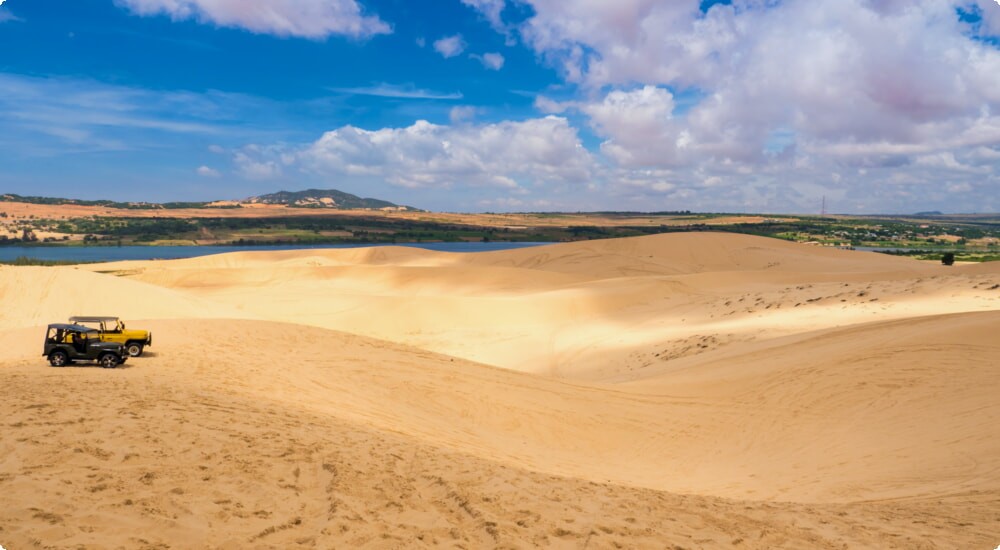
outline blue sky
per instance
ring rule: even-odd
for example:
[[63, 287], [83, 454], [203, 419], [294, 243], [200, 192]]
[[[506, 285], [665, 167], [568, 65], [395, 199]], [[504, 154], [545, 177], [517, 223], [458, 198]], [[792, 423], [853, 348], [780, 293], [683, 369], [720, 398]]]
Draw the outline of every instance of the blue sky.
[[578, 0], [76, 0], [6, 0], [0, 4], [0, 191], [23, 194], [158, 201], [239, 198], [284, 189], [328, 187], [435, 210], [476, 211], [594, 209], [813, 212], [823, 195], [836, 212], [997, 211], [1000, 185], [1000, 6], [993, 0], [900, 2], [892, 0], [755, 1], [631, 0], [603, 4]]

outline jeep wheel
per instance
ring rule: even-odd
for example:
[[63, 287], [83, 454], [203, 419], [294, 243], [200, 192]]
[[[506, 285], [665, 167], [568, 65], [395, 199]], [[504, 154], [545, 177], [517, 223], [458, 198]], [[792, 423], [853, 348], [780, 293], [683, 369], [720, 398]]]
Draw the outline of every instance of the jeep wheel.
[[68, 356], [65, 352], [56, 350], [52, 352], [48, 357], [51, 366], [56, 367], [61, 367], [65, 366], [69, 363]]
[[100, 365], [105, 368], [112, 368], [117, 367], [119, 363], [119, 358], [115, 354], [111, 353], [107, 353], [100, 356], [99, 361]]
[[143, 351], [143, 345], [140, 343], [132, 342], [126, 345], [126, 351], [130, 357], [137, 357], [141, 355]]

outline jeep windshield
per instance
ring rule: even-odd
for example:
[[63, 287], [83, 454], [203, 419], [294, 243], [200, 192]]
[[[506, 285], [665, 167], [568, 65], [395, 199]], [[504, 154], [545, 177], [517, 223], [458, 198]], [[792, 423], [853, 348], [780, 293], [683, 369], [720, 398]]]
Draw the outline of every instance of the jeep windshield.
[[52, 343], [63, 342], [71, 341], [74, 337], [81, 339], [99, 339], [99, 331], [92, 328], [79, 325], [50, 325], [48, 329], [47, 340]]
[[103, 331], [114, 332], [119, 332], [123, 326], [118, 317], [108, 316], [74, 316], [69, 319], [70, 323], [91, 326]]

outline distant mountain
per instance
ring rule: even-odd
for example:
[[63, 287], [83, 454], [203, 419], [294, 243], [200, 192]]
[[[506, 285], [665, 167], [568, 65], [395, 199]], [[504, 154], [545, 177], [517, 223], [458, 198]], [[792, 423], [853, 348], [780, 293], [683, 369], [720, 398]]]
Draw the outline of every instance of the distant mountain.
[[139, 202], [122, 202], [107, 200], [86, 200], [55, 197], [29, 196], [8, 193], [0, 195], [0, 202], [14, 202], [35, 204], [58, 205], [99, 206], [108, 208], [141, 210], [195, 208], [215, 208], [212, 204], [204, 202], [173, 202], [161, 203]]
[[120, 202], [108, 200], [84, 200], [53, 197], [25, 196], [14, 194], [0, 194], [0, 202], [17, 202], [54, 205], [101, 206], [109, 208], [150, 210], [155, 209], [178, 209], [187, 208], [191, 209], [212, 208], [240, 208], [242, 204], [264, 204], [283, 205], [294, 208], [364, 209], [406, 211], [420, 211], [413, 207], [397, 205], [387, 201], [371, 198], [362, 198], [352, 194], [333, 189], [321, 190], [317, 188], [295, 192], [283, 191], [237, 201], [185, 202], [152, 203], [148, 202]]
[[414, 211], [418, 209], [406, 206], [402, 206], [383, 200], [371, 198], [362, 198], [352, 194], [333, 189], [309, 189], [295, 192], [285, 191], [253, 197], [240, 202], [254, 204], [277, 204], [291, 207], [312, 208], [351, 209], [409, 210]]

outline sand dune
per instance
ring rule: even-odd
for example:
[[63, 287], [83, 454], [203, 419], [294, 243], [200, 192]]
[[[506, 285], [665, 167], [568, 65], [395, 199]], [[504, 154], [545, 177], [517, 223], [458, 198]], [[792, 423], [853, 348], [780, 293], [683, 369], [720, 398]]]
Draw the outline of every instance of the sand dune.
[[880, 320], [997, 309], [997, 293], [986, 290], [996, 279], [993, 273], [974, 267], [955, 269], [898, 257], [829, 249], [743, 235], [699, 233], [659, 235], [632, 239], [583, 242], [483, 254], [449, 254], [402, 247], [318, 251], [248, 252], [169, 262], [133, 262], [94, 268], [118, 271], [130, 278], [186, 293], [266, 319], [312, 325], [376, 337], [510, 369], [569, 378], [599, 380], [639, 368], [657, 356], [675, 357], [725, 345]]
[[158, 318], [209, 318], [232, 317], [237, 313], [231, 308], [171, 290], [126, 279], [111, 277], [70, 267], [15, 267], [0, 266], [0, 298], [4, 304], [0, 311], [0, 329], [42, 325], [52, 322], [65, 322], [72, 315], [115, 315], [129, 319]]
[[564, 244], [551, 248], [533, 248], [480, 254], [466, 258], [468, 263], [479, 265], [509, 265], [547, 271], [581, 272], [600, 277], [614, 277], [651, 274], [670, 275], [727, 271], [752, 271], [765, 270], [796, 273], [871, 273], [886, 271], [915, 273], [930, 272], [929, 266], [898, 257], [861, 255], [854, 252], [788, 242], [775, 239], [736, 234], [704, 232], [662, 234], [636, 238], [587, 241]]
[[[807, 415], [799, 393], [810, 384], [809, 378], [771, 371], [742, 377], [766, 385], [777, 403], [734, 423], [760, 404], [744, 397], [756, 388], [723, 395], [742, 384], [722, 379], [730, 387], [698, 398], [658, 396], [647, 388], [581, 386], [470, 364], [383, 342], [317, 329], [244, 321], [155, 321], [148, 323], [169, 345], [117, 372], [86, 368], [40, 370], [36, 361], [9, 361], [3, 369], [8, 394], [4, 412], [11, 438], [3, 439], [3, 536], [13, 544], [40, 538], [64, 545], [218, 545], [222, 547], [359, 544], [381, 547], [494, 544], [614, 547], [706, 546], [793, 547], [927, 547], [987, 543], [995, 526], [996, 478], [987, 461], [953, 463], [951, 469], [894, 469], [902, 452], [920, 453], [950, 441], [934, 458], [953, 452], [995, 456], [996, 423], [980, 411], [990, 369], [950, 369], [945, 375], [974, 374], [976, 379], [942, 405], [944, 411], [979, 416], [979, 422], [949, 433], [944, 422], [935, 430], [899, 449], [888, 443], [855, 444], [874, 435], [852, 420], [857, 411], [836, 399]], [[212, 357], [189, 345], [199, 335], [233, 331]], [[753, 486], [784, 493], [779, 498], [721, 499], [709, 495], [721, 491], [753, 492]], [[701, 496], [645, 488], [635, 481], [665, 484], [706, 484]], [[910, 392], [906, 410], [921, 410], [936, 377]], [[819, 484], [838, 502], [789, 503]], [[838, 486], [852, 495], [881, 493], [879, 501], [861, 502], [829, 489]], [[873, 386], [899, 375], [885, 366], [868, 379]], [[688, 391], [705, 380], [680, 376]], [[949, 521], [973, 524], [958, 530]], [[975, 365], [976, 354], [961, 356]]]
[[[954, 267], [727, 234], [679, 234], [468, 255], [438, 253], [402, 247], [327, 251], [247, 252], [167, 262], [126, 262], [76, 268], [0, 268], [0, 413], [6, 422], [0, 445], [0, 543], [13, 547], [55, 546], [154, 547], [610, 547], [691, 548], [991, 547], [1000, 528], [1000, 406], [994, 398], [1000, 388], [1000, 269], [992, 265]], [[40, 356], [41, 325], [77, 312], [117, 314], [158, 334], [152, 353], [115, 372], [94, 368], [51, 369]]]

